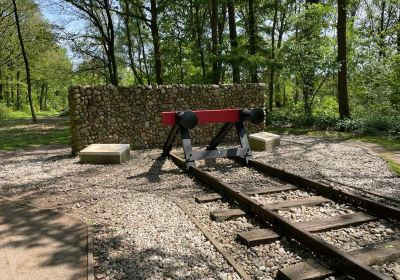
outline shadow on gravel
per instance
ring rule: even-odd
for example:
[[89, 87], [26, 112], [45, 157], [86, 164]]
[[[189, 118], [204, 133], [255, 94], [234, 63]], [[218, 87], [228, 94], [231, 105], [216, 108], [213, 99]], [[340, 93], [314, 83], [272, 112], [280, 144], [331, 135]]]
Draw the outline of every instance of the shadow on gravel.
[[149, 182], [154, 183], [160, 183], [161, 181], [160, 175], [167, 174], [173, 174], [178, 175], [182, 173], [183, 172], [179, 170], [181, 169], [167, 170], [169, 171], [162, 170], [162, 168], [167, 159], [166, 157], [160, 157], [156, 159], [155, 159], [151, 165], [147, 172], [142, 173], [132, 176], [127, 177], [128, 180], [133, 180], [142, 178], [146, 178]]
[[[95, 275], [97, 279], [102, 279], [109, 275], [113, 275], [117, 279], [131, 280], [164, 279], [203, 279], [207, 276], [192, 272], [203, 267], [207, 274], [212, 274], [216, 275], [223, 270], [221, 267], [214, 265], [207, 255], [204, 255], [200, 252], [191, 252], [191, 255], [174, 253], [174, 254], [169, 253], [158, 247], [141, 250], [137, 248], [134, 244], [123, 244], [123, 238], [119, 236], [113, 237], [103, 237], [105, 228], [99, 227], [94, 227], [95, 234], [94, 241], [97, 246], [95, 247], [94, 254], [100, 265], [95, 265]], [[206, 268], [203, 264], [207, 264]]]
[[82, 223], [54, 211], [46, 210], [38, 210], [32, 207], [8, 201], [4, 199], [0, 198], [0, 243], [2, 248], [1, 257], [10, 256], [12, 258], [6, 257], [10, 262], [2, 271], [2, 279], [11, 279], [18, 278], [22, 275], [34, 275], [34, 279], [64, 279], [68, 280], [85, 279], [87, 275], [87, 227]]

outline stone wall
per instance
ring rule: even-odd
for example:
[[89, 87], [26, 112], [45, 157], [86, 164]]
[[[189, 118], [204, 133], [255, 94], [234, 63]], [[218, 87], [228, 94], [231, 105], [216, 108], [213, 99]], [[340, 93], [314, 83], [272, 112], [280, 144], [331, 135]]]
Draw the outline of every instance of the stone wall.
[[[265, 84], [246, 84], [244, 85], [194, 85], [188, 86], [180, 85], [119, 87], [109, 86], [75, 86], [70, 88], [69, 93], [70, 112], [72, 135], [72, 148], [74, 154], [92, 143], [129, 143], [133, 149], [144, 149], [162, 147], [170, 129], [169, 127], [162, 127], [161, 120], [161, 112], [166, 111], [235, 108], [251, 108], [258, 107], [265, 108]], [[220, 128], [222, 124], [213, 124], [198, 127], [191, 131], [194, 145], [206, 145]], [[263, 130], [264, 126], [247, 124], [246, 126], [249, 132], [257, 132]], [[228, 141], [237, 140], [233, 131], [226, 140]]]

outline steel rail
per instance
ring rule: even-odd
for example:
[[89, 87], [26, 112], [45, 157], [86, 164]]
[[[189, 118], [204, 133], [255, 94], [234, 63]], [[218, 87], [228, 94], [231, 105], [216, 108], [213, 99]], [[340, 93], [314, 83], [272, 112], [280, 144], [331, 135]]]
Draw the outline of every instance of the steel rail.
[[316, 237], [307, 231], [303, 230], [267, 207], [266, 207], [225, 183], [224, 183], [197, 167], [191, 165], [188, 169], [185, 161], [176, 155], [170, 154], [169, 156], [177, 166], [186, 171], [212, 188], [229, 199], [233, 200], [257, 217], [259, 221], [263, 223], [267, 221], [273, 225], [281, 229], [285, 235], [292, 237], [300, 243], [305, 245], [313, 251], [328, 257], [329, 260], [326, 264], [330, 267], [352, 276], [358, 279], [375, 279], [386, 280], [390, 278], [373, 269], [347, 254], [324, 241]]
[[[249, 160], [248, 165], [246, 166], [252, 167], [259, 171], [268, 175], [273, 176], [295, 185], [306, 188], [312, 189], [318, 193], [326, 197], [332, 198], [333, 200], [346, 202], [356, 207], [360, 207], [372, 212], [377, 215], [382, 217], [389, 218], [400, 221], [400, 208], [387, 205], [351, 193], [346, 191], [337, 189], [325, 184], [308, 179], [302, 176], [290, 173], [282, 169], [276, 168], [254, 160]], [[246, 165], [245, 161], [240, 158], [233, 158], [238, 162], [244, 165]]]

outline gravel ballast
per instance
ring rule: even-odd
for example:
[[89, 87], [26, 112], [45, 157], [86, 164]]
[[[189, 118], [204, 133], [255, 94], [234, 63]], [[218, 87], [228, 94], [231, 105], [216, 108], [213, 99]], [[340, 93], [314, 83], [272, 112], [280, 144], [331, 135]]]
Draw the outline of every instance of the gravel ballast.
[[[77, 158], [69, 157], [70, 149], [62, 147], [49, 147], [40, 149], [0, 154], [0, 195], [31, 203], [40, 208], [53, 208], [69, 213], [93, 225], [94, 237], [95, 279], [238, 279], [240, 278], [184, 213], [176, 206], [175, 202], [182, 202], [250, 275], [258, 279], [272, 279], [279, 268], [306, 260], [311, 254], [308, 250], [286, 238], [250, 249], [237, 242], [235, 238], [238, 232], [263, 227], [248, 216], [231, 221], [219, 223], [210, 220], [210, 211], [236, 207], [225, 200], [199, 205], [194, 202], [194, 196], [206, 194], [212, 191], [181, 171], [170, 161], [153, 160], [158, 150], [131, 152], [131, 161], [123, 165], [107, 166], [82, 165]], [[392, 174], [383, 160], [363, 149], [318, 139], [296, 136], [283, 136], [280, 147], [272, 152], [255, 153], [255, 159], [303, 176], [329, 183], [341, 188], [352, 185], [400, 199], [400, 179]], [[368, 244], [400, 236], [399, 225], [382, 220], [364, 225], [319, 234], [322, 238], [346, 251], [363, 247]], [[242, 190], [279, 185], [281, 181], [263, 175], [251, 169], [244, 169], [230, 160], [218, 160], [212, 164], [197, 164], [212, 174], [223, 176], [225, 181]], [[327, 203], [320, 206], [300, 207], [278, 211], [292, 222], [297, 222], [353, 213], [354, 209], [346, 205]], [[308, 197], [313, 194], [302, 189], [279, 194], [254, 197], [262, 203], [276, 203], [287, 200]], [[375, 267], [395, 278], [398, 261]]]

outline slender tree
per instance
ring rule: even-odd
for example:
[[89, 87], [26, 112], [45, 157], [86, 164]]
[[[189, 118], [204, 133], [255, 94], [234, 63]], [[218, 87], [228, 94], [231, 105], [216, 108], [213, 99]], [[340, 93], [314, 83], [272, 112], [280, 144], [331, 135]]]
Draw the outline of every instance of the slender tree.
[[17, 79], [16, 84], [17, 82], [16, 97], [16, 108], [17, 110], [21, 110], [21, 87], [20, 82], [21, 84], [20, 77], [20, 72], [21, 71], [17, 70], [16, 79]]
[[25, 66], [26, 75], [27, 89], [29, 102], [32, 118], [33, 123], [37, 123], [37, 120], [35, 111], [32, 98], [32, 86], [30, 68], [28, 56], [25, 47], [24, 41], [22, 35], [19, 17], [17, 3], [16, 5], [16, 0], [12, 0], [14, 10], [15, 22], [19, 42]]
[[338, 8], [337, 31], [338, 57], [339, 70], [338, 71], [338, 89], [337, 87], [338, 95], [339, 113], [341, 119], [350, 117], [350, 112], [348, 98], [347, 73], [347, 38], [346, 34], [347, 18], [347, 5], [346, 0], [338, 0], [337, 6]]
[[397, 26], [397, 51], [399, 55], [400, 53], [400, 5], [399, 5], [397, 10], [398, 10]]
[[215, 84], [219, 84], [220, 78], [220, 74], [218, 60], [218, 52], [219, 54], [218, 48], [219, 44], [218, 35], [218, 0], [209, 0], [210, 17], [210, 21], [212, 40], [211, 52], [212, 56], [211, 61], [212, 59], [212, 83]]
[[[309, 117], [312, 115], [312, 99], [314, 95], [315, 87], [314, 89], [315, 69], [310, 68], [305, 70], [302, 76], [303, 84], [303, 91], [304, 111], [306, 116]], [[306, 23], [312, 19], [308, 12], [305, 12], [305, 19], [306, 25], [302, 31], [302, 35], [306, 41], [312, 41], [314, 36], [316, 32], [313, 32], [313, 27], [318, 29], [321, 27], [315, 27]], [[308, 11], [311, 5], [319, 3], [319, 0], [306, 0], [305, 4]], [[308, 53], [309, 52], [313, 51], [307, 49]]]
[[236, 26], [235, 11], [235, 7], [234, 0], [228, 0], [227, 3], [228, 10], [229, 24], [230, 41], [231, 49], [232, 73], [233, 83], [235, 83], [239, 84], [240, 82], [240, 70], [239, 59], [237, 56], [239, 55], [238, 50], [238, 42]]
[[158, 21], [158, 11], [157, 0], [151, 0], [150, 3], [151, 3], [150, 10], [151, 15], [150, 26], [151, 31], [153, 40], [154, 58], [155, 68], [156, 80], [157, 84], [163, 85], [162, 70], [161, 52], [160, 45], [160, 39]]
[[129, 15], [130, 9], [130, 5], [128, 0], [124, 0], [125, 8], [125, 12], [124, 21], [126, 38], [128, 50], [129, 64], [130, 67], [134, 76], [138, 83], [142, 85], [143, 84], [143, 80], [140, 74], [138, 73], [137, 68], [135, 64], [133, 52], [133, 45], [131, 32], [130, 25], [130, 21], [131, 19]]
[[[254, 8], [256, 0], [248, 0], [248, 5], [249, 21], [248, 26], [249, 24], [249, 52], [250, 56], [253, 56], [257, 54], [257, 44], [256, 23], [255, 8]], [[258, 80], [257, 67], [253, 65], [251, 65], [250, 70], [251, 82], [254, 83], [258, 83]]]
[[275, 35], [278, 18], [278, 16], [279, 0], [274, 0], [274, 14], [272, 27], [271, 32], [271, 61], [270, 65], [269, 82], [269, 109], [271, 112], [273, 108], [274, 92], [274, 85], [275, 79], [274, 81], [275, 73]]

